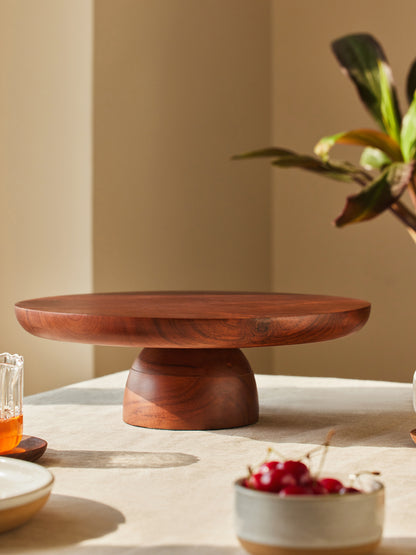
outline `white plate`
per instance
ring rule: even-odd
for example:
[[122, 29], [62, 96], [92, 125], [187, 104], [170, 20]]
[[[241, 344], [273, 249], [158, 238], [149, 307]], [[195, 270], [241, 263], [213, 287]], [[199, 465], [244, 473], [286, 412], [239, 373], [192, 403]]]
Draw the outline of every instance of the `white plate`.
[[53, 484], [54, 478], [50, 471], [43, 467], [31, 462], [10, 458], [0, 457], [0, 532], [6, 531], [22, 524], [31, 518], [46, 502], [50, 494]]

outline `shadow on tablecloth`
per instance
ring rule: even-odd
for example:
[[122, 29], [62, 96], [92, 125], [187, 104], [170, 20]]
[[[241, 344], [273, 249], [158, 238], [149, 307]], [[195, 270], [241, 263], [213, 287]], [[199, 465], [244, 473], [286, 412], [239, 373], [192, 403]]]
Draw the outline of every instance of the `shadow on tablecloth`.
[[112, 405], [121, 406], [123, 401], [124, 392], [124, 388], [91, 388], [67, 387], [26, 397], [24, 401], [24, 405]]
[[88, 540], [106, 535], [116, 530], [125, 521], [124, 514], [109, 505], [83, 498], [56, 494], [52, 494], [45, 507], [23, 526], [14, 530], [1, 534], [0, 551], [6, 553], [10, 553], [14, 550], [21, 552], [33, 550], [35, 546], [40, 551], [52, 548], [76, 544]]
[[[227, 546], [186, 545], [172, 545], [148, 547], [109, 545], [75, 545], [70, 547], [59, 549], [59, 555], [247, 555], [246, 551], [239, 547]], [[11, 549], [8, 554], [19, 553], [22, 551], [15, 549]]]
[[374, 555], [414, 555], [416, 552], [416, 537], [410, 538], [394, 537], [396, 538], [384, 538], [380, 547], [375, 551]]
[[260, 418], [256, 425], [212, 432], [217, 434], [243, 437], [261, 441], [281, 443], [323, 443], [329, 429], [336, 429], [336, 443], [339, 447], [357, 445], [383, 447], [415, 448], [409, 434], [410, 430], [416, 428], [416, 415], [413, 409], [408, 386], [392, 388], [384, 387], [371, 388], [367, 384], [359, 387], [284, 387], [259, 390], [260, 406]]
[[39, 462], [41, 464], [47, 467], [82, 468], [145, 468], [149, 469], [164, 468], [171, 468], [191, 465], [198, 462], [199, 458], [190, 454], [175, 452], [146, 452], [124, 451], [77, 450], [56, 450], [48, 448], [45, 454]]

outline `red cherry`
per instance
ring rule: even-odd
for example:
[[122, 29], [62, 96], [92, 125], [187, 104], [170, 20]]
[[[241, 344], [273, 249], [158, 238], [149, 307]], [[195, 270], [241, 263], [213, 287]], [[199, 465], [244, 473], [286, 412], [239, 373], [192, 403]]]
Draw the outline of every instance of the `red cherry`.
[[312, 493], [310, 489], [310, 488], [304, 486], [296, 485], [292, 485], [284, 488], [280, 491], [278, 495], [282, 497], [293, 495], [309, 495]]
[[318, 484], [325, 488], [326, 489], [328, 493], [332, 494], [333, 493], [339, 493], [339, 492], [344, 486], [339, 480], [332, 478], [325, 478], [320, 480], [319, 480]]
[[299, 461], [292, 460], [288, 460], [283, 463], [281, 463], [281, 467], [287, 472], [291, 474], [295, 479], [298, 485], [304, 485], [309, 482], [311, 478], [309, 470], [307, 466], [303, 463]]
[[267, 472], [271, 470], [274, 470], [280, 463], [277, 461], [269, 461], [264, 463], [259, 467], [258, 472], [258, 473], [262, 473]]
[[251, 474], [249, 477], [244, 480], [243, 485], [248, 488], [263, 491], [268, 491], [267, 487], [262, 484], [261, 479], [262, 473], [254, 473], [256, 474]]
[[296, 485], [296, 481], [295, 477], [287, 472], [283, 468], [277, 467], [271, 471], [260, 474], [260, 480], [262, 487], [263, 491], [278, 492], [282, 489], [288, 486]]
[[327, 489], [322, 485], [319, 483], [315, 481], [308, 485], [309, 489], [310, 488], [312, 494], [315, 495], [326, 495], [329, 493]]
[[360, 490], [357, 489], [353, 487], [344, 487], [340, 489], [338, 493], [341, 494], [357, 493], [361, 493]]

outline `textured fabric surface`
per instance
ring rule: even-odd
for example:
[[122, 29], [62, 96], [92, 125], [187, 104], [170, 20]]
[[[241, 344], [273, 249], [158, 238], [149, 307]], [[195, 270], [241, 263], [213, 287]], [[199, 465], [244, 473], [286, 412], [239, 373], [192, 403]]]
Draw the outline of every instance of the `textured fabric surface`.
[[247, 465], [261, 462], [269, 446], [289, 457], [299, 457], [324, 441], [329, 429], [336, 430], [325, 464], [325, 473], [348, 477], [350, 473], [363, 470], [379, 470], [386, 487], [386, 513], [384, 539], [376, 554], [408, 555], [416, 553], [416, 449], [408, 433], [416, 426], [416, 419], [412, 405], [412, 389], [410, 384], [333, 379], [256, 375], [260, 400], [260, 419], [257, 425], [229, 430], [184, 432], [146, 429], [129, 426], [122, 421], [122, 400], [127, 371], [112, 375], [26, 398], [24, 405], [24, 433], [47, 439], [49, 448], [39, 463], [51, 469], [56, 479], [50, 501], [28, 524], [0, 536], [0, 553], [48, 553], [83, 555], [189, 555], [243, 555], [233, 530], [233, 481], [246, 473]]

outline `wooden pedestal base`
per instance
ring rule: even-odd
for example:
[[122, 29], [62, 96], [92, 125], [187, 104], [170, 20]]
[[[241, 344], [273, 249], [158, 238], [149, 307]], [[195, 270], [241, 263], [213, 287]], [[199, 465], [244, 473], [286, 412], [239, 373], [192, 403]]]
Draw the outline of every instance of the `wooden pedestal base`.
[[249, 363], [243, 353], [238, 349], [177, 349], [145, 348], [134, 362], [129, 374], [125, 390], [123, 408], [123, 418], [126, 423], [147, 428], [189, 430], [217, 429], [238, 427], [253, 424], [258, 421], [258, 400], [255, 379]]

